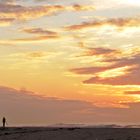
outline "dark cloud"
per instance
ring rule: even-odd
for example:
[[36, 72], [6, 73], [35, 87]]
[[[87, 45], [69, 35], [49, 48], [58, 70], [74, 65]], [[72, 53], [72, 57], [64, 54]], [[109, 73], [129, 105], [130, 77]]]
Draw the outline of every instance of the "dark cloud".
[[[104, 123], [109, 122], [107, 123], [127, 122], [127, 123], [131, 122], [135, 122], [139, 121], [140, 115], [137, 110], [139, 109], [140, 105], [140, 103], [127, 103], [123, 104], [130, 107], [128, 108], [112, 108], [114, 107], [107, 108], [103, 108], [97, 107], [88, 102], [84, 101], [76, 100], [71, 100], [56, 98], [50, 97], [48, 98], [39, 96], [32, 92], [29, 92], [23, 89], [22, 90], [18, 90], [11, 88], [0, 86], [0, 112], [1, 116], [5, 116], [8, 120], [9, 125], [17, 125], [21, 124], [28, 125], [43, 125], [59, 123]], [[132, 117], [132, 116], [136, 116], [137, 117]]]
[[71, 114], [76, 115], [77, 113], [75, 112], [80, 111], [81, 111], [91, 107], [93, 106], [90, 103], [78, 100], [68, 100], [56, 98], [48, 97], [43, 97], [35, 95], [35, 93], [26, 91], [27, 90], [18, 90], [1, 86], [0, 89], [0, 111], [1, 115], [5, 115], [11, 122], [9, 122], [12, 126], [12, 122], [14, 124], [29, 124], [27, 125], [36, 124], [42, 124], [46, 125], [48, 121], [50, 123], [57, 122], [59, 122], [68, 121], [72, 119], [68, 116]]
[[134, 74], [127, 74], [123, 76], [122, 76], [107, 78], [93, 77], [87, 80], [83, 81], [83, 83], [88, 84], [96, 84], [111, 85], [116, 85], [114, 86], [123, 85], [140, 85], [140, 81], [138, 77], [138, 75]]
[[[122, 57], [122, 56], [119, 58], [108, 58], [104, 61], [107, 62], [108, 62], [112, 64], [111, 66], [95, 67], [87, 67], [71, 69], [72, 72], [79, 74], [93, 74], [94, 76], [90, 78], [84, 81], [83, 82], [83, 83], [88, 84], [96, 84], [113, 85], [140, 85], [140, 80], [139, 76], [140, 70], [140, 54], [135, 54], [137, 55], [133, 55], [130, 57]], [[119, 68], [125, 67], [128, 66], [130, 67], [128, 71], [128, 73], [126, 73], [123, 75], [115, 77], [109, 77], [103, 78], [99, 76], [95, 76], [97, 74], [100, 72], [105, 72], [105, 71], [114, 69]]]
[[107, 67], [88, 67], [74, 68], [69, 70], [72, 72], [78, 74], [96, 74], [96, 73], [104, 71], [109, 69], [108, 65]]
[[[101, 48], [102, 47], [98, 48], [87, 48], [85, 52], [79, 56], [77, 57], [92, 56], [97, 56], [101, 55], [108, 58], [115, 58], [113, 57], [117, 54], [121, 54], [121, 52], [117, 50], [113, 49], [105, 48]], [[78, 74], [96, 74], [96, 73], [105, 71], [109, 69], [117, 68], [119, 66], [113, 65], [109, 66], [102, 66], [96, 67], [98, 66], [94, 67], [86, 67], [76, 68], [70, 69], [70, 71], [75, 73]], [[109, 60], [110, 62], [110, 59]]]

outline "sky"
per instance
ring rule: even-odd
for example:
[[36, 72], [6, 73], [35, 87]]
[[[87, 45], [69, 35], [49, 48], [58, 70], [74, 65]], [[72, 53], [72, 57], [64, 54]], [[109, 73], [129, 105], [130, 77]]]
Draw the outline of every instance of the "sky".
[[5, 116], [10, 125], [46, 125], [62, 123], [73, 124], [138, 124], [140, 119], [140, 52], [140, 2], [139, 0], [74, 0], [0, 0], [0, 117]]

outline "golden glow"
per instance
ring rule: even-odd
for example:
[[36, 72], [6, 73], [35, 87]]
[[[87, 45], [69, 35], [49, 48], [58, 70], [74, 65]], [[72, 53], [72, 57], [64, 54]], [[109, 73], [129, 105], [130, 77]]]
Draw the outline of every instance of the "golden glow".
[[[139, 44], [140, 24], [140, 19], [138, 9], [134, 7], [140, 5], [140, 0], [110, 0], [106, 2], [105, 0], [98, 1], [92, 5], [90, 0], [76, 2], [79, 4], [70, 4], [73, 3], [66, 0], [62, 0], [62, 3], [52, 2], [48, 5], [44, 0], [43, 3], [39, 0], [35, 3], [26, 1], [25, 2], [17, 1], [13, 4], [7, 4], [4, 0], [0, 7], [0, 34], [0, 85], [2, 85], [19, 89], [24, 87], [28, 90], [33, 91], [40, 95], [54, 97], [69, 99], [89, 101], [98, 106], [103, 107], [125, 107], [127, 106], [120, 103], [125, 102], [134, 102], [139, 101], [139, 95], [124, 94], [126, 90], [139, 91], [140, 83], [138, 70], [140, 69], [140, 48]], [[112, 78], [111, 80], [119, 77], [120, 79], [127, 75], [130, 80], [122, 85], [114, 85], [109, 84], [105, 85], [101, 83], [95, 84], [96, 81], [86, 84], [83, 81], [92, 81], [92, 79], [99, 80], [99, 79], [104, 80], [108, 78]], [[103, 7], [110, 8], [110, 10], [103, 9], [105, 10], [98, 9], [98, 3]], [[132, 80], [135, 83], [128, 83]], [[118, 12], [116, 13], [115, 5]], [[110, 5], [114, 5], [113, 9]], [[129, 4], [130, 8], [126, 8]]]
[[111, 78], [121, 76], [125, 75], [129, 73], [129, 69], [133, 67], [130, 66], [124, 66], [126, 67], [117, 68], [105, 71], [98, 74], [99, 77], [104, 78], [110, 78], [113, 77]]

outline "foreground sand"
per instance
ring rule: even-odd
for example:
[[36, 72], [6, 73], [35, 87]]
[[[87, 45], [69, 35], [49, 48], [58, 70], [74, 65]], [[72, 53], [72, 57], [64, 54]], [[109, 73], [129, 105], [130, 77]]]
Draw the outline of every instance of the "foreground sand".
[[132, 128], [46, 128], [40, 127], [33, 128], [22, 127], [18, 128], [7, 128], [3, 130], [1, 127], [0, 132], [0, 140], [140, 140], [140, 129]]

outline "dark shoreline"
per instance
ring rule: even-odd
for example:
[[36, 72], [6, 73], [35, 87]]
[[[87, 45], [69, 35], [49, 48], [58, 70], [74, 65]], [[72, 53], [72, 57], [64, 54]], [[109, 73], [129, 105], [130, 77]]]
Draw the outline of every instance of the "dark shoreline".
[[48, 140], [46, 139], [53, 140], [140, 140], [140, 128], [89, 128], [71, 127], [30, 127], [8, 127], [4, 129], [2, 128], [0, 128], [0, 140], [41, 140]]

